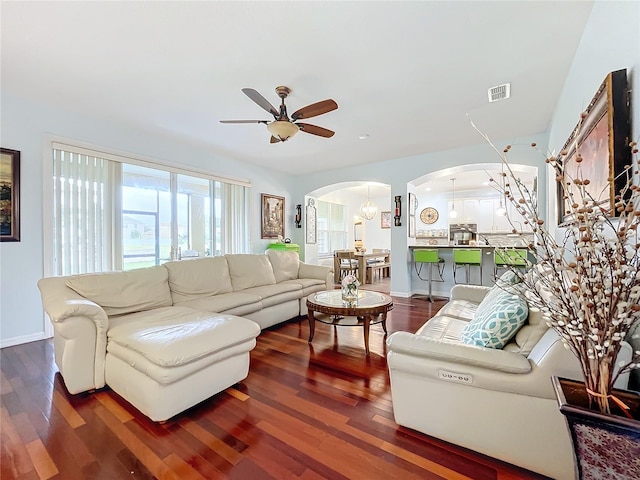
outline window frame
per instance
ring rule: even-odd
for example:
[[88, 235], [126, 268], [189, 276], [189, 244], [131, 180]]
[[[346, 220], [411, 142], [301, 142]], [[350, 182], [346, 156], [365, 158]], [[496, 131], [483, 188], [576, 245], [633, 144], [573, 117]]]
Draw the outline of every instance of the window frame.
[[[245, 209], [245, 225], [249, 226], [249, 218], [251, 214], [251, 208], [248, 202], [252, 185], [249, 179], [235, 178], [196, 168], [179, 166], [158, 160], [117, 151], [113, 149], [50, 135], [45, 135], [43, 146], [43, 199], [43, 271], [45, 276], [51, 276], [56, 274], [55, 253], [52, 247], [54, 235], [54, 216], [51, 211], [54, 194], [53, 182], [54, 172], [53, 152], [57, 149], [71, 152], [75, 154], [85, 155], [102, 158], [122, 164], [128, 164], [166, 171], [176, 175], [186, 175], [206, 179], [214, 186], [209, 190], [214, 191], [220, 188], [224, 189], [224, 185], [244, 187]], [[246, 228], [244, 234], [247, 251], [251, 248], [252, 240], [252, 233], [250, 228]], [[113, 207], [119, 212], [116, 216], [121, 220], [122, 210], [122, 199], [120, 193]], [[210, 212], [210, 217], [211, 226], [215, 225], [216, 215], [212, 200]], [[122, 226], [119, 220], [116, 226], [119, 233], [113, 235], [114, 239], [122, 236]], [[119, 193], [122, 185], [122, 178], [118, 177], [116, 189]], [[122, 255], [122, 238], [120, 244], [114, 251]], [[211, 233], [215, 246], [215, 230]], [[225, 216], [224, 210], [220, 216]]]

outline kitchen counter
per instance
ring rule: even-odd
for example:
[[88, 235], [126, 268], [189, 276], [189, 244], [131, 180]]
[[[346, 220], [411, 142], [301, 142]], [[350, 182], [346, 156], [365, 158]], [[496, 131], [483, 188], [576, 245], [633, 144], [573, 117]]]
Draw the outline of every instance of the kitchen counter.
[[[408, 252], [408, 259], [410, 263], [411, 273], [411, 290], [412, 294], [428, 294], [428, 283], [417, 276], [415, 263], [413, 260], [414, 255], [412, 250], [419, 249], [438, 249], [440, 257], [444, 260], [444, 270], [443, 275], [444, 281], [434, 281], [433, 286], [433, 296], [444, 297], [448, 297], [453, 286], [455, 285], [453, 275], [453, 251], [461, 249], [479, 249], [483, 252], [482, 259], [482, 276], [477, 268], [472, 268], [470, 274], [470, 284], [492, 286], [495, 281], [494, 274], [495, 270], [494, 255], [495, 250], [499, 248], [526, 248], [519, 245], [488, 245], [484, 244], [474, 246], [466, 245], [410, 245]], [[536, 261], [530, 253], [528, 257], [530, 261], [535, 262]], [[463, 272], [462, 279], [466, 278]], [[522, 241], [519, 237], [514, 239]], [[502, 273], [502, 269], [497, 273]]]

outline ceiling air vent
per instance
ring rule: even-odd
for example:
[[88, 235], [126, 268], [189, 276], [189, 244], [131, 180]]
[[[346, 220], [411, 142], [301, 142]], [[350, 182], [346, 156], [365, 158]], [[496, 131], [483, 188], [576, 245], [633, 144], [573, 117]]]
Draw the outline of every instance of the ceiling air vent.
[[510, 96], [510, 83], [504, 84], [489, 88], [488, 92], [488, 96], [489, 102], [493, 102], [509, 98]]

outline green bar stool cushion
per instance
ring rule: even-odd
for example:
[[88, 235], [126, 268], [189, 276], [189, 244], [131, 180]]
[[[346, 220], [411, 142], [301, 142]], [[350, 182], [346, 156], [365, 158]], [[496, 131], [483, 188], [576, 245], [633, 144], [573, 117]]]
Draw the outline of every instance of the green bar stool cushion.
[[454, 263], [458, 264], [481, 265], [482, 261], [482, 251], [479, 249], [453, 249], [453, 257]]
[[[428, 281], [429, 294], [428, 295], [431, 302], [433, 302], [432, 291], [432, 281], [437, 281], [441, 282], [445, 280], [443, 279], [444, 263], [444, 259], [440, 257], [438, 249], [414, 249], [413, 253], [414, 257], [414, 266], [417, 275], [421, 280]], [[429, 269], [428, 278], [425, 278], [421, 275], [423, 264], [428, 264]], [[432, 268], [435, 263], [437, 270], [438, 278], [433, 278]]]
[[459, 267], [464, 267], [466, 276], [465, 283], [469, 283], [470, 269], [471, 266], [479, 267], [480, 271], [480, 286], [482, 283], [482, 249], [466, 249], [454, 248], [453, 253], [453, 271], [454, 283], [457, 283], [456, 272]]

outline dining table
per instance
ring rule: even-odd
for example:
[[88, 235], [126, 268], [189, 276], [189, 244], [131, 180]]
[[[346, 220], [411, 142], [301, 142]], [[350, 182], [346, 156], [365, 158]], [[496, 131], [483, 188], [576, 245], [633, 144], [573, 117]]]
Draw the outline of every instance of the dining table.
[[[390, 252], [355, 252], [354, 255], [358, 262], [357, 277], [360, 284], [371, 283], [371, 276], [367, 276], [367, 260], [372, 259], [380, 259], [380, 262], [388, 266], [390, 263]], [[335, 283], [340, 283], [340, 270], [339, 259], [334, 255], [334, 279]]]

